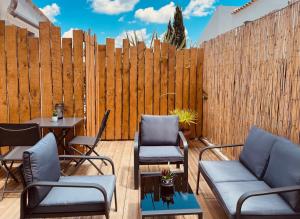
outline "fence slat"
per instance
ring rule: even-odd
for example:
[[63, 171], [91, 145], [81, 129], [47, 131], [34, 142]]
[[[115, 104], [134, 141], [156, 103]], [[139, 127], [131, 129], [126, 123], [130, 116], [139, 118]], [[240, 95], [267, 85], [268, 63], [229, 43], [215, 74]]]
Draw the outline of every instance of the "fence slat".
[[116, 54], [115, 61], [116, 59], [115, 65], [116, 63], [116, 69], [115, 74], [116, 72], [115, 79], [116, 86], [115, 102], [116, 100], [115, 109], [115, 139], [118, 140], [123, 139], [121, 138], [122, 118], [122, 74], [122, 50], [121, 48], [117, 48], [116, 50]]
[[130, 124], [130, 129], [129, 134], [131, 139], [133, 139], [134, 135], [137, 130], [137, 82], [136, 84], [137, 78], [137, 47], [130, 47], [130, 83], [129, 81], [130, 87], [130, 106], [129, 110], [130, 114], [130, 120], [129, 118]]
[[6, 69], [5, 48], [5, 23], [4, 21], [0, 21], [0, 54], [2, 54], [0, 57], [0, 122], [8, 122], [8, 112], [7, 93], [6, 87], [7, 85]]
[[30, 38], [28, 39], [29, 61], [29, 66], [30, 86], [30, 99], [31, 115], [31, 119], [41, 117], [41, 97], [40, 78], [39, 57], [39, 42], [38, 38]]
[[181, 109], [183, 105], [182, 106], [183, 100], [183, 63], [183, 52], [182, 50], [180, 51], [176, 51], [176, 79], [175, 102], [175, 107], [179, 109]]
[[153, 114], [153, 53], [152, 49], [147, 48], [145, 54], [145, 113], [150, 115]]
[[160, 58], [161, 60], [160, 53], [160, 42], [159, 40], [155, 40], [154, 43], [154, 72], [153, 81], [154, 85], [153, 104], [153, 112], [155, 115], [159, 115], [160, 113]]
[[18, 65], [19, 79], [20, 83], [19, 84], [19, 101], [20, 109], [19, 107], [20, 113], [20, 122], [25, 122], [29, 120], [30, 120], [30, 115], [29, 94], [29, 82], [28, 61], [28, 57], [27, 30], [25, 29], [18, 29], [17, 34], [17, 39], [18, 43], [17, 54]]
[[17, 56], [17, 30], [16, 26], [6, 26], [5, 31], [6, 29], [5, 36], [6, 47], [7, 65], [7, 95], [8, 99], [9, 115], [9, 122], [15, 123], [19, 123], [20, 118], [19, 117], [20, 110], [19, 109], [18, 81]]
[[48, 22], [41, 22], [40, 25], [40, 35], [39, 33], [40, 39], [40, 53], [41, 75], [41, 82], [42, 110], [42, 116], [45, 117], [50, 117], [52, 114], [53, 106], [53, 102], [52, 100], [53, 96], [52, 87], [51, 68], [50, 39], [50, 23]]
[[[190, 51], [190, 69], [189, 88], [189, 109], [196, 111], [196, 99], [197, 91], [196, 87], [197, 83], [196, 71], [197, 63], [197, 49], [195, 48], [191, 48]], [[194, 137], [195, 137], [196, 133], [196, 127], [193, 123], [191, 126], [191, 132], [192, 130], [191, 136]]]
[[137, 50], [138, 54], [138, 89], [138, 106], [137, 104], [138, 112], [138, 121], [140, 121], [140, 118], [143, 113], [144, 115], [145, 109], [145, 68], [145, 46], [144, 42], [140, 42], [139, 41]]
[[196, 128], [196, 132], [197, 136], [201, 136], [202, 135], [203, 115], [203, 68], [204, 50], [202, 49], [198, 49], [197, 60], [197, 88], [196, 107], [197, 110], [196, 110], [198, 117]]
[[[101, 121], [104, 115], [106, 107], [106, 85], [105, 80], [106, 82], [106, 76], [105, 72], [106, 68], [106, 64], [105, 60], [106, 54], [106, 46], [104, 45], [99, 45], [98, 48], [98, 70], [99, 84], [95, 86], [99, 86], [99, 92], [98, 96], [99, 100], [99, 113], [98, 118], [101, 118]], [[102, 138], [105, 138], [105, 134], [104, 132]]]
[[63, 82], [62, 75], [62, 67], [61, 46], [61, 33], [60, 28], [55, 26], [51, 26], [51, 57], [52, 73], [53, 89], [54, 87], [53, 91], [53, 104], [62, 103], [63, 101], [63, 95], [62, 80]]
[[128, 139], [129, 137], [129, 73], [130, 69], [129, 60], [129, 41], [128, 39], [124, 39], [123, 42], [123, 66], [122, 71], [123, 79], [122, 83], [123, 93], [123, 103], [122, 108], [123, 106], [122, 113], [122, 139]]
[[[73, 62], [74, 70], [74, 90], [75, 88], [74, 95], [74, 116], [77, 117], [84, 117], [84, 82], [85, 76], [84, 78], [83, 50], [83, 45], [84, 35], [82, 31], [80, 30], [74, 30], [73, 33], [73, 54], [74, 64]], [[76, 129], [76, 134], [79, 135], [84, 135], [84, 125], [82, 125], [77, 128]]]
[[106, 138], [109, 139], [114, 139], [115, 135], [115, 125], [114, 127], [115, 119], [115, 61], [114, 63], [115, 57], [115, 43], [114, 39], [107, 39], [106, 41], [106, 45], [107, 65], [107, 77], [106, 75], [107, 81], [107, 91], [106, 95], [107, 105], [107, 109], [111, 109], [110, 116], [110, 117], [107, 124], [106, 134]]
[[161, 78], [160, 91], [160, 113], [161, 115], [165, 115], [168, 113], [167, 110], [168, 104], [167, 100], [168, 96], [168, 58], [168, 52], [169, 44], [167, 43], [162, 43], [161, 46], [161, 75], [160, 80]]
[[173, 110], [174, 110], [175, 104], [175, 57], [176, 47], [174, 46], [169, 46], [169, 50], [168, 69], [168, 113]]
[[184, 49], [184, 62], [183, 79], [183, 107], [184, 109], [188, 109], [189, 107], [189, 91], [190, 73], [190, 50], [186, 49]]
[[68, 38], [63, 38], [62, 41], [62, 45], [63, 65], [63, 80], [64, 100], [64, 114], [69, 117], [75, 116], [74, 115], [74, 111], [73, 90], [73, 77], [74, 79], [72, 64], [72, 39]]

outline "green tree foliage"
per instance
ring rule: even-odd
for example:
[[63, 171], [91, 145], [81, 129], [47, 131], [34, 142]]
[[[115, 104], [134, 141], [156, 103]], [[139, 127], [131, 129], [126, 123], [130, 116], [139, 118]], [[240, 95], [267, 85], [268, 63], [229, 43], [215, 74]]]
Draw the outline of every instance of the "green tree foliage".
[[168, 26], [167, 32], [165, 33], [163, 41], [171, 44], [176, 46], [177, 49], [181, 49], [186, 48], [186, 40], [185, 29], [183, 21], [183, 17], [181, 8], [178, 6], [177, 5], [176, 10], [174, 15], [173, 26], [170, 20]]

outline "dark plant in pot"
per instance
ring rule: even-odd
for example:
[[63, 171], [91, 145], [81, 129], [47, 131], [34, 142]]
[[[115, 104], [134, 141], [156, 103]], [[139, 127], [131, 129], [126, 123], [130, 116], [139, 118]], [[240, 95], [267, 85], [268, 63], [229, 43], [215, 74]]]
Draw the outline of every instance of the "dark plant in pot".
[[168, 169], [163, 169], [161, 173], [162, 177], [161, 175], [161, 186], [170, 187], [174, 186], [174, 182], [175, 174], [170, 171], [172, 170]]
[[188, 140], [190, 139], [191, 131], [191, 125], [196, 124], [197, 118], [197, 114], [195, 111], [188, 109], [176, 109], [170, 112], [171, 115], [177, 115], [179, 118], [179, 125], [180, 131], [182, 131], [186, 139]]

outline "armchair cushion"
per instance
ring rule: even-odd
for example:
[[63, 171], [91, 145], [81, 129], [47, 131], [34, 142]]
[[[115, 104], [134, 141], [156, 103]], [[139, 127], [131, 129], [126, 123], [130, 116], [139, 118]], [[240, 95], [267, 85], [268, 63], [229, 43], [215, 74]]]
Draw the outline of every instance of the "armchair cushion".
[[[53, 134], [50, 133], [43, 138], [35, 145], [27, 150], [23, 154], [23, 164], [24, 178], [27, 185], [29, 185], [34, 182], [41, 181], [58, 181], [60, 176], [60, 164], [57, 151], [57, 147], [56, 140]], [[47, 187], [34, 187], [29, 192], [29, 197], [30, 201], [29, 203], [29, 207], [34, 207], [41, 202], [51, 189]]]
[[200, 161], [199, 164], [200, 169], [202, 173], [209, 177], [212, 182], [225, 182], [244, 181], [257, 181], [257, 178], [245, 167], [238, 161]]
[[[38, 206], [34, 209], [34, 213], [65, 213], [78, 212], [103, 211], [108, 203], [105, 204], [103, 194], [99, 190], [92, 188], [69, 188], [55, 187], [51, 189], [51, 190]], [[102, 185], [106, 191], [109, 204], [112, 199], [115, 186], [116, 180], [115, 176], [111, 175], [102, 175], [100, 176], [74, 176], [60, 177], [59, 182], [78, 183], [92, 183]]]
[[176, 162], [183, 161], [184, 157], [180, 150], [178, 146], [140, 146], [139, 156], [139, 160], [140, 162], [151, 163], [168, 162], [168, 161], [172, 162]]
[[[264, 177], [265, 182], [267, 182], [272, 188], [289, 186], [300, 185], [300, 150], [299, 146], [295, 145], [291, 142], [285, 139], [279, 139], [274, 145], [273, 150], [272, 148], [269, 164]], [[300, 191], [284, 193], [280, 194], [290, 205], [295, 211], [300, 212]]]
[[140, 134], [141, 138], [140, 140], [140, 144], [144, 146], [154, 146], [173, 145], [177, 145], [178, 141], [179, 124], [178, 116], [157, 116], [143, 115], [141, 118], [141, 124], [140, 129], [141, 127]]
[[[290, 215], [295, 218], [295, 213], [290, 207], [280, 196], [275, 194], [276, 195], [270, 195], [254, 197], [247, 199], [244, 203], [242, 207], [242, 219], [264, 218], [263, 219], [267, 218], [269, 219], [273, 218], [284, 219], [288, 219]], [[238, 200], [244, 193], [256, 191], [263, 191], [270, 188], [267, 184], [262, 181], [250, 181], [248, 182], [223, 182], [215, 184], [216, 189], [221, 198], [221, 201], [226, 208], [228, 212], [232, 219], [234, 219], [236, 212], [236, 208]]]
[[240, 156], [240, 161], [254, 174], [259, 178], [261, 179], [263, 177], [269, 158], [272, 147], [277, 138], [277, 137], [263, 130], [256, 127], [252, 127], [247, 138], [242, 152]]

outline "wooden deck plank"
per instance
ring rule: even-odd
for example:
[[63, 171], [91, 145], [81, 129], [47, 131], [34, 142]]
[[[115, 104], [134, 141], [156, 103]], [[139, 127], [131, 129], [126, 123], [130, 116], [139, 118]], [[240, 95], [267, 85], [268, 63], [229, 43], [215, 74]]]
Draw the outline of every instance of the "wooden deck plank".
[[[113, 202], [111, 207], [110, 218], [115, 219], [123, 218], [124, 219], [135, 219], [140, 218], [139, 211], [139, 191], [133, 189], [133, 150], [132, 141], [106, 141], [100, 142], [96, 150], [103, 155], [110, 157], [114, 161], [117, 179], [117, 187], [118, 209], [117, 213], [114, 211], [115, 207]], [[227, 219], [224, 212], [216, 200], [203, 178], [201, 178], [200, 185], [200, 195], [197, 197], [204, 211], [204, 215], [203, 219]], [[201, 143], [194, 141], [190, 143], [189, 154], [189, 183], [195, 192], [198, 163], [198, 158], [199, 152], [202, 147]], [[1, 214], [0, 218], [13, 219], [19, 217], [19, 200], [16, 194], [11, 194], [0, 202], [0, 208]], [[78, 170], [78, 175], [91, 175], [96, 174], [96, 170], [92, 166], [86, 163]], [[159, 219], [165, 218], [166, 219], [191, 219], [198, 218], [195, 216], [178, 216], [174, 217], [160, 217]], [[204, 154], [204, 159], [209, 160], [216, 160], [217, 156], [209, 151], [208, 153]], [[158, 170], [162, 168], [158, 165], [149, 167], [142, 167], [143, 171], [152, 170]], [[110, 166], [103, 166], [102, 170], [106, 174], [110, 174], [111, 170]], [[3, 184], [3, 173], [0, 171], [0, 189]], [[89, 217], [75, 217], [82, 219], [91, 218]], [[98, 216], [92, 218], [103, 218], [105, 217]], [[95, 162], [100, 165], [101, 162]]]

